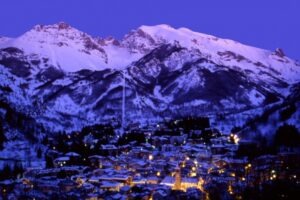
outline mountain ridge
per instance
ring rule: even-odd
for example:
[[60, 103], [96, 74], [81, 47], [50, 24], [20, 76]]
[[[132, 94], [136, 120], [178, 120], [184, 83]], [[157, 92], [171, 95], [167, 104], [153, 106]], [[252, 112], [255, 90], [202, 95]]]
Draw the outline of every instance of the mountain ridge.
[[[162, 24], [163, 25], [149, 26], [143, 25], [124, 36], [124, 38], [120, 40], [110, 37], [105, 39], [93, 37], [75, 28], [64, 22], [60, 22], [52, 25], [36, 25], [30, 30], [15, 39], [13, 38], [5, 39], [15, 41], [12, 43], [18, 43], [18, 40], [31, 40], [34, 42], [38, 41], [42, 43], [49, 42], [49, 40], [60, 46], [65, 46], [58, 36], [63, 36], [63, 38], [61, 39], [68, 38], [72, 40], [76, 39], [81, 40], [89, 40], [86, 42], [93, 42], [97, 43], [95, 39], [98, 39], [98, 45], [103, 46], [108, 45], [105, 41], [113, 40], [114, 46], [121, 46], [128, 49], [128, 40], [132, 35], [134, 40], [137, 40], [141, 38], [146, 38], [152, 43], [159, 43], [155, 46], [152, 46], [152, 48], [162, 43], [171, 43], [175, 41], [188, 48], [209, 49], [205, 43], [207, 43], [212, 46], [216, 46], [220, 49], [222, 45], [226, 45], [227, 53], [220, 50], [216, 50], [215, 54], [217, 54], [221, 57], [231, 58], [235, 56], [239, 57], [240, 60], [247, 59], [251, 59], [251, 55], [246, 56], [241, 53], [238, 55], [230, 54], [229, 49], [231, 44], [238, 51], [246, 53], [250, 50], [250, 54], [263, 54], [260, 56], [278, 56], [276, 59], [280, 60], [282, 62], [290, 62], [293, 60], [285, 56], [279, 56], [276, 51], [271, 51], [250, 46], [242, 44], [233, 40], [218, 38], [214, 36], [196, 32], [186, 28], [180, 28], [176, 29], [168, 25]], [[14, 44], [2, 44], [7, 42], [8, 41], [3, 41], [1, 46], [13, 46]], [[38, 34], [42, 34], [43, 38], [37, 37]], [[142, 41], [144, 45], [148, 43], [146, 41]], [[90, 44], [90, 46], [97, 46], [97, 44]], [[244, 59], [240, 56], [246, 57]], [[133, 44], [129, 44], [129, 45], [134, 46]], [[48, 33], [46, 35], [42, 33]], [[149, 54], [149, 51], [145, 52]], [[21, 44], [22, 49], [24, 48]], [[46, 37], [50, 35], [51, 37]]]
[[121, 119], [123, 95], [125, 94], [126, 122], [131, 123], [139, 122], [143, 124], [161, 120], [168, 117], [214, 115], [222, 113], [260, 108], [284, 100], [290, 93], [290, 88], [300, 81], [300, 64], [285, 56], [283, 52], [278, 49], [274, 52], [244, 45], [234, 41], [194, 32], [186, 28], [175, 29], [167, 25], [149, 26], [142, 26], [124, 36], [123, 40], [95, 38], [72, 27], [64, 22], [52, 25], [37, 26], [16, 39], [5, 39], [0, 42], [0, 56], [1, 88], [9, 87], [11, 92], [0, 89], [4, 101], [15, 107], [26, 107], [26, 112], [38, 122], [51, 129], [64, 129], [77, 130], [86, 125], [103, 122], [108, 122], [115, 119]]

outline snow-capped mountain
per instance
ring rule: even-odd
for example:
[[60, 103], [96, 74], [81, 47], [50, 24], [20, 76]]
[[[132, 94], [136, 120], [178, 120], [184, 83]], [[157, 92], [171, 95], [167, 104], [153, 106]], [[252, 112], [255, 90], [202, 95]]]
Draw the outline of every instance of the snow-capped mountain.
[[13, 47], [20, 49], [27, 55], [38, 55], [48, 60], [48, 64], [67, 72], [74, 72], [82, 69], [99, 70], [106, 68], [121, 68], [129, 64], [142, 56], [138, 53], [131, 53], [126, 49], [115, 43], [108, 40], [102, 40], [93, 38], [89, 35], [78, 30], [65, 23], [59, 23], [52, 25], [36, 25], [34, 28], [17, 38], [2, 40], [0, 45], [2, 48]]
[[281, 101], [288, 95], [291, 87], [300, 81], [300, 64], [285, 56], [282, 50], [277, 49], [273, 52], [245, 45], [234, 41], [194, 32], [185, 28], [176, 29], [167, 25], [149, 26], [142, 26], [126, 35], [122, 40], [117, 40], [111, 37], [105, 39], [93, 37], [76, 29], [65, 23], [59, 23], [52, 25], [39, 25], [17, 38], [0, 38], [0, 82], [1, 101], [5, 102], [15, 109], [23, 112], [32, 117], [39, 123], [51, 128], [62, 129], [62, 128], [77, 129], [87, 124], [103, 122], [113, 119], [120, 119], [122, 112], [122, 101], [123, 87], [126, 87], [126, 121], [131, 122], [161, 119], [165, 117], [173, 117], [185, 115], [202, 115], [231, 112], [240, 112], [251, 109], [261, 108], [269, 104]]

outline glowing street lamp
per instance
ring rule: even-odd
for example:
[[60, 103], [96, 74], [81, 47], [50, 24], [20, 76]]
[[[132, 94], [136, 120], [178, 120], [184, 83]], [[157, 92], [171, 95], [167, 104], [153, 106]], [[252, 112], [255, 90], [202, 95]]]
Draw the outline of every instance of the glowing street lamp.
[[153, 155], [151, 153], [148, 158], [150, 161], [153, 160]]

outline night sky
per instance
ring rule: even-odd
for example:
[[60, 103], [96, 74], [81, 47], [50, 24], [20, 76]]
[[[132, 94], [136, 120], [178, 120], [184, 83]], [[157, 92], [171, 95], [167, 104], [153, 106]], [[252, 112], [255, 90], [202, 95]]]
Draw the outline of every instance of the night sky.
[[233, 0], [154, 0], [8, 0], [0, 2], [0, 35], [5, 36], [15, 37], [30, 29], [37, 24], [51, 24], [64, 21], [77, 28], [94, 36], [99, 36], [103, 37], [110, 36], [121, 38], [131, 30], [143, 25], [168, 24], [176, 28], [181, 27], [186, 27], [192, 30], [217, 36], [223, 38], [227, 38], [239, 41], [246, 44], [272, 50], [278, 47], [283, 48], [286, 54], [292, 58], [300, 59], [300, 53], [299, 49], [300, 41], [300, 0], [253, 0], [249, 1]]

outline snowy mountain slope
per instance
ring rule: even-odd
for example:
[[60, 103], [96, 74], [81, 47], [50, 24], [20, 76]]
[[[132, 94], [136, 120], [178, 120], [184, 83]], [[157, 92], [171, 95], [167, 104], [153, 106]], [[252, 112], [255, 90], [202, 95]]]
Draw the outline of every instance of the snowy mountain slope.
[[141, 26], [137, 31], [142, 31], [150, 37], [151, 37], [154, 42], [152, 43], [160, 43], [163, 41], [170, 43], [175, 41], [182, 46], [191, 49], [197, 49], [209, 59], [219, 65], [232, 66], [230, 67], [236, 66], [243, 70], [249, 70], [258, 73], [261, 71], [272, 71], [277, 74], [283, 79], [293, 82], [297, 81], [299, 76], [299, 68], [295, 69], [295, 65], [299, 66], [296, 62], [285, 56], [282, 50], [278, 49], [274, 52], [269, 51], [241, 44], [232, 40], [218, 38], [210, 35], [194, 32], [186, 28], [175, 29], [167, 25], [159, 25], [154, 27], [148, 26]]
[[48, 64], [54, 66], [67, 72], [74, 72], [83, 69], [100, 70], [106, 68], [121, 68], [129, 64], [134, 60], [135, 60], [142, 56], [138, 53], [132, 53], [125, 49], [113, 43], [100, 44], [98, 40], [72, 27], [65, 23], [62, 22], [54, 25], [38, 25], [29, 31], [17, 38], [3, 41], [0, 45], [1, 48], [13, 47], [22, 50], [26, 55], [31, 54], [36, 54], [49, 60]]
[[12, 39], [11, 38], [5, 37], [0, 36], [0, 46], [3, 42], [4, 43], [8, 41]]
[[[226, 40], [203, 34], [194, 32], [184, 28], [175, 29], [166, 25], [160, 25], [152, 27], [144, 26], [130, 32], [120, 41], [113, 38], [94, 38], [64, 23], [44, 26], [38, 25], [28, 32], [15, 39], [0, 39], [0, 75], [2, 86], [0, 90], [3, 100], [18, 108], [25, 107], [26, 113], [50, 129], [79, 129], [85, 125], [121, 119], [122, 109], [123, 73], [126, 78], [126, 119], [128, 123], [148, 120], [189, 115], [212, 115], [220, 113], [243, 112], [252, 109], [260, 109], [272, 103], [284, 100], [289, 93], [292, 85], [300, 80], [300, 65], [284, 55], [282, 51], [278, 49], [274, 52], [247, 46], [230, 40]], [[6, 92], [8, 86], [12, 91]]]
[[[273, 87], [263, 87], [260, 82], [271, 84], [271, 82], [265, 81], [259, 77], [253, 79], [242, 71], [219, 65], [202, 57], [197, 51], [191, 51], [179, 46], [165, 45], [156, 49], [142, 59], [135, 63], [133, 67], [129, 68], [129, 73], [135, 83], [134, 85], [139, 85], [136, 90], [141, 92], [152, 93], [151, 97], [156, 100], [164, 102], [169, 108], [171, 105], [178, 106], [193, 107], [194, 104], [197, 107], [202, 106], [209, 110], [229, 109], [258, 106], [261, 106], [277, 100], [281, 97]], [[287, 83], [283, 84], [279, 82], [275, 89], [281, 90], [285, 87]], [[174, 56], [183, 63], [174, 62]]]

